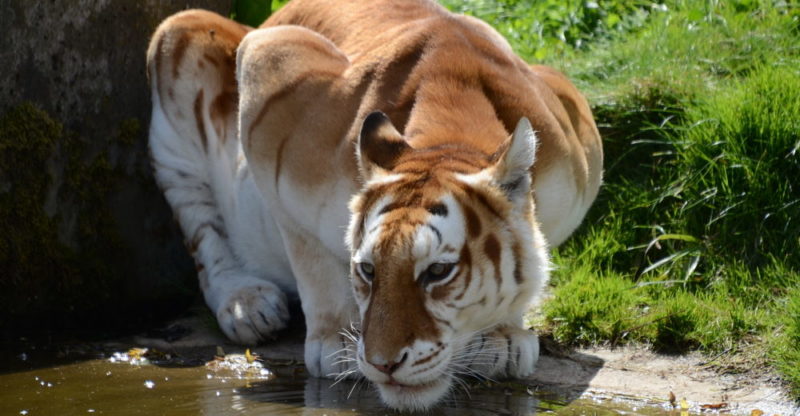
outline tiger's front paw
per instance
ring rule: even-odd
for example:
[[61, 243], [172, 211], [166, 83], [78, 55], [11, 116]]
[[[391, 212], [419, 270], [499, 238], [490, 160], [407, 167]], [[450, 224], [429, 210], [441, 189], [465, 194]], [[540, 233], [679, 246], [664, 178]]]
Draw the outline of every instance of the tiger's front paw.
[[539, 355], [539, 343], [537, 335], [531, 330], [513, 327], [501, 327], [476, 336], [467, 347], [468, 367], [480, 376], [489, 377], [503, 377], [524, 378], [533, 374]]
[[357, 366], [355, 350], [356, 347], [352, 340], [345, 336], [339, 333], [330, 335], [306, 340], [304, 354], [306, 367], [311, 375], [317, 377], [332, 378], [349, 377], [357, 375]]
[[227, 337], [237, 343], [245, 345], [255, 345], [259, 342], [269, 338], [276, 331], [285, 328], [289, 318], [286, 296], [277, 286], [267, 281], [255, 281], [234, 289], [227, 290], [222, 295], [216, 314], [218, 324]]

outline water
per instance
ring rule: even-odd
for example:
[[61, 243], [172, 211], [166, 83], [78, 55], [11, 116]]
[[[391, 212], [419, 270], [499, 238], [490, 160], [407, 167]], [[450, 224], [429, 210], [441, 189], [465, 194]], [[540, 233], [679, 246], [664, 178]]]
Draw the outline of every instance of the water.
[[[75, 353], [28, 352], [24, 355], [8, 353], [0, 361], [0, 415], [83, 415], [100, 414], [126, 416], [131, 415], [317, 415], [398, 415], [382, 405], [374, 388], [366, 382], [344, 381], [335, 385], [333, 381], [307, 377], [302, 366], [295, 363], [266, 362], [265, 366], [273, 372], [270, 376], [246, 377], [227, 371], [212, 371], [197, 358], [165, 359], [156, 364], [132, 365], [128, 362], [110, 362], [108, 352], [86, 348]], [[617, 401], [587, 397], [571, 401], [561, 395], [513, 382], [488, 384], [473, 382], [468, 395], [461, 390], [449, 397], [442, 406], [426, 413], [432, 415], [531, 415], [539, 413], [552, 413], [561, 415], [630, 414], [663, 414], [663, 409], [636, 409]]]

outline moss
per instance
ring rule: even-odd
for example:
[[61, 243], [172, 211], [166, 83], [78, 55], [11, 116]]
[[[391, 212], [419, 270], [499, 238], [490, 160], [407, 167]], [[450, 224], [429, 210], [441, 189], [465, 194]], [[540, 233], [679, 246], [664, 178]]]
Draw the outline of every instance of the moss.
[[[57, 242], [56, 220], [47, 215], [44, 210], [48, 187], [52, 182], [52, 178], [48, 173], [48, 158], [54, 153], [58, 140], [63, 134], [62, 127], [30, 104], [23, 104], [11, 110], [0, 119], [0, 191], [0, 232], [3, 250], [0, 250], [0, 266], [5, 272], [5, 277], [0, 284], [17, 286], [29, 284], [21, 269], [44, 271], [48, 266], [42, 262], [33, 260], [41, 255], [48, 256], [63, 249]], [[10, 293], [4, 290], [0, 296]]]
[[[84, 139], [69, 131], [43, 111], [28, 102], [13, 108], [0, 118], [0, 219], [0, 270], [4, 271], [0, 286], [0, 303], [6, 306], [0, 318], [0, 326], [28, 326], [33, 321], [48, 317], [47, 326], [59, 327], [72, 325], [79, 316], [89, 316], [96, 310], [115, 301], [114, 288], [124, 277], [112, 267], [125, 249], [116, 233], [114, 220], [107, 206], [107, 200], [118, 184], [122, 173], [116, 171], [108, 161], [107, 148], [94, 155], [88, 154], [88, 144]], [[131, 144], [131, 139], [124, 136], [139, 130], [138, 122], [125, 121], [121, 128], [120, 141]]]
[[122, 121], [119, 127], [119, 132], [116, 138], [117, 142], [127, 146], [131, 146], [137, 143], [141, 137], [141, 122], [135, 118], [130, 118]]

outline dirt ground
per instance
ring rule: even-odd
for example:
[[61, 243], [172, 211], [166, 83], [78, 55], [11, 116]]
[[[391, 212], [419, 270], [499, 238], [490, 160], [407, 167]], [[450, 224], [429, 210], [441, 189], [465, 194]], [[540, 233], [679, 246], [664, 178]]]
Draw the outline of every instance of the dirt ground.
[[[596, 348], [559, 352], [544, 342], [543, 353], [538, 362], [536, 372], [527, 382], [538, 389], [555, 392], [571, 399], [590, 397], [599, 400], [619, 400], [638, 406], [652, 406], [680, 410], [682, 398], [686, 400], [692, 414], [715, 412], [723, 414], [763, 415], [800, 415], [800, 406], [788, 398], [777, 377], [763, 369], [737, 374], [726, 374], [717, 367], [709, 365], [710, 357], [694, 354], [676, 356], [658, 355], [641, 348]], [[175, 322], [162, 332], [134, 338], [123, 343], [155, 348], [165, 351], [209, 351], [221, 345], [226, 353], [242, 352], [244, 348], [229, 344], [216, 329], [196, 318], [188, 318]], [[283, 334], [280, 339], [253, 349], [265, 359], [278, 360], [303, 360], [302, 331]], [[671, 392], [675, 402], [670, 402]], [[168, 334], [179, 333], [178, 337]]]

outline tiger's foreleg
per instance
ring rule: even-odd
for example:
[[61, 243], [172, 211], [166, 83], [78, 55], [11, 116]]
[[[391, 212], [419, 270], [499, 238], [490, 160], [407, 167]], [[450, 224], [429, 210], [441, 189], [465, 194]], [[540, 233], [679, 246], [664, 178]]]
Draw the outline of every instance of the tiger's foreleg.
[[232, 247], [232, 232], [244, 217], [236, 213], [256, 210], [241, 207], [242, 192], [246, 192], [247, 167], [244, 163], [237, 137], [237, 92], [235, 78], [235, 50], [248, 29], [214, 13], [191, 10], [174, 15], [161, 24], [152, 38], [148, 52], [148, 72], [151, 84], [153, 108], [149, 142], [156, 179], [173, 211], [196, 263], [201, 287], [207, 304], [215, 314], [222, 330], [231, 339], [242, 344], [254, 344], [285, 326], [289, 316], [285, 294], [273, 283], [246, 269]]
[[[336, 160], [328, 157], [313, 159], [313, 155], [331, 155], [337, 152], [321, 139], [309, 140], [320, 133], [307, 128], [314, 124], [326, 126], [337, 113], [328, 109], [343, 103], [332, 101], [337, 82], [349, 65], [348, 59], [329, 41], [316, 32], [297, 26], [278, 26], [253, 31], [242, 41], [238, 54], [238, 76], [241, 93], [240, 106], [240, 137], [258, 187], [275, 216], [301, 301], [307, 328], [304, 354], [306, 367], [312, 376], [335, 377], [351, 374], [355, 367], [355, 356], [352, 343], [344, 333], [358, 317], [349, 279], [348, 258], [339, 227], [346, 221], [346, 206], [349, 192], [320, 201], [321, 188], [336, 187], [329, 181], [321, 186], [314, 181], [304, 182], [301, 178], [314, 171], [337, 175]], [[342, 211], [341, 220], [333, 220], [338, 214], [322, 210], [326, 205]], [[325, 243], [321, 236], [329, 231], [336, 236]], [[352, 158], [352, 153], [348, 151], [345, 157]]]
[[[310, 374], [317, 377], [336, 377], [353, 375], [356, 368], [356, 347], [351, 336], [344, 332], [351, 328], [353, 322], [358, 320], [349, 279], [350, 273], [338, 257], [332, 253], [314, 237], [297, 229], [281, 228], [286, 243], [292, 268], [297, 278], [298, 289], [307, 326], [304, 353], [305, 364]], [[313, 257], [314, 261], [307, 260]]]

